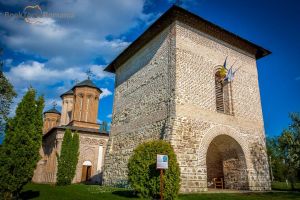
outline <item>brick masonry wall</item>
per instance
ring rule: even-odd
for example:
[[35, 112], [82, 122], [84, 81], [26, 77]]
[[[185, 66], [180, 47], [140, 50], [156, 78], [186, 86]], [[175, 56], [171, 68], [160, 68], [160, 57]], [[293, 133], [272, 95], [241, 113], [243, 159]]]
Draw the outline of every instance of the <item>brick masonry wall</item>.
[[170, 58], [174, 52], [174, 43], [172, 33], [173, 27], [169, 27], [145, 46], [135, 55], [116, 71], [116, 81], [114, 101], [113, 116], [111, 131], [106, 154], [104, 176], [104, 183], [111, 185], [127, 184], [127, 166], [128, 160], [131, 155], [134, 148], [139, 144], [145, 141], [163, 138], [165, 130], [168, 125], [169, 102], [170, 74], [169, 70], [171, 62]]
[[[249, 184], [249, 190], [269, 190], [270, 188], [267, 158], [265, 148], [265, 139], [260, 99], [256, 61], [253, 57], [215, 39], [181, 23], [176, 23], [176, 76], [175, 99], [176, 108], [174, 123], [172, 127], [171, 142], [177, 154], [181, 170], [181, 192], [195, 192], [207, 190], [207, 173], [206, 158], [208, 148], [213, 139], [219, 135], [225, 134], [237, 141], [243, 150], [246, 161]], [[230, 67], [235, 61], [234, 69], [240, 68], [236, 75], [232, 85], [232, 95], [234, 114], [233, 116], [216, 112], [214, 72], [216, 66], [223, 64], [228, 55], [227, 63]], [[254, 166], [259, 163], [259, 167]]]
[[[108, 185], [127, 184], [127, 164], [134, 148], [139, 144], [145, 141], [161, 138], [170, 141], [176, 152], [181, 171], [181, 192], [195, 192], [207, 190], [207, 176], [206, 155], [210, 144], [218, 135], [227, 135], [236, 141], [241, 147], [246, 164], [247, 184], [249, 190], [269, 190], [270, 186], [267, 159], [265, 148], [265, 138], [260, 99], [256, 61], [254, 57], [232, 47], [181, 23], [176, 22], [157, 36], [116, 71], [116, 80], [112, 126], [106, 154], [104, 174], [104, 183]], [[217, 66], [222, 64], [228, 55], [228, 65], [233, 64], [236, 60], [235, 69], [241, 66], [232, 85], [232, 95], [234, 116], [216, 113], [214, 72]]]
[[[82, 169], [84, 161], [90, 161], [92, 164], [91, 177], [91, 181], [99, 184], [102, 180], [103, 170], [97, 166], [98, 162], [99, 155], [98, 154], [99, 146], [103, 146], [102, 162], [104, 160], [108, 138], [108, 136], [104, 136], [99, 134], [90, 134], [86, 132], [77, 131], [80, 137], [80, 141], [78, 162], [74, 179], [73, 178], [73, 183], [77, 183], [81, 182], [82, 173]], [[32, 181], [36, 183], [56, 183], [57, 173], [57, 154], [60, 155], [61, 151], [61, 147], [65, 131], [61, 130], [54, 130], [49, 136], [44, 139], [42, 147], [40, 150], [41, 158], [36, 167]], [[99, 168], [99, 170], [96, 169]]]
[[44, 114], [43, 129], [43, 134], [44, 134], [52, 128], [58, 126], [60, 122], [61, 115], [56, 113], [46, 113]]
[[86, 161], [90, 161], [92, 163], [91, 174], [91, 182], [97, 183], [101, 183], [102, 182], [103, 170], [103, 166], [101, 167], [97, 167], [99, 155], [99, 146], [103, 146], [102, 161], [102, 166], [104, 162], [104, 161], [107, 144], [108, 138], [108, 136], [97, 135], [93, 134], [83, 133], [85, 134], [80, 134], [80, 143], [79, 152], [80, 152], [75, 176], [73, 182], [77, 183], [81, 182], [82, 174], [83, 163]]
[[71, 121], [73, 120], [87, 122], [93, 123], [97, 123], [98, 110], [99, 100], [99, 96], [100, 94], [98, 90], [94, 88], [86, 87], [76, 87], [74, 90], [73, 110], [72, 108], [73, 113]]
[[73, 108], [74, 96], [72, 95], [64, 95], [62, 101], [62, 109], [61, 116], [60, 125], [65, 125], [69, 124], [69, 123], [71, 120]]

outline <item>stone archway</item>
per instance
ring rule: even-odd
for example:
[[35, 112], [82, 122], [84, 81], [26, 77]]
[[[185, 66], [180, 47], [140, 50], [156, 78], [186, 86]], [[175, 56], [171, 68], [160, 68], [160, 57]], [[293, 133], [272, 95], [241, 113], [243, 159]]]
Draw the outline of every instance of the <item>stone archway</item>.
[[206, 156], [207, 178], [208, 188], [215, 187], [212, 180], [216, 179], [223, 182], [224, 188], [229, 189], [249, 189], [248, 178], [247, 167], [245, 155], [242, 148], [238, 142], [230, 136], [223, 134], [217, 136], [211, 141], [207, 150]]

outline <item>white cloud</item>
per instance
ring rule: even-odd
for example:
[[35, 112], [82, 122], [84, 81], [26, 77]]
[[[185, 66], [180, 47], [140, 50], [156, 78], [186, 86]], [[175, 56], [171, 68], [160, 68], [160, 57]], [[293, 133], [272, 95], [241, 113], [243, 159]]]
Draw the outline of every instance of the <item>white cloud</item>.
[[10, 110], [9, 117], [13, 117], [17, 108], [18, 104], [21, 100], [20, 94], [19, 93], [17, 97], [13, 99], [13, 102], [10, 108]]
[[[57, 98], [49, 98], [45, 100], [45, 108], [52, 108], [54, 103], [56, 104], [56, 106], [61, 108], [62, 106], [62, 102], [60, 98], [59, 97]], [[59, 110], [61, 109], [57, 108], [55, 109]]]
[[[20, 101], [22, 96], [26, 93], [29, 86], [33, 86], [40, 94], [44, 94], [46, 100], [45, 104], [45, 108], [48, 109], [52, 107], [52, 102], [56, 101], [59, 107], [61, 107], [61, 100], [59, 96], [73, 87], [75, 83], [75, 80], [81, 81], [87, 78], [86, 72], [84, 70], [90, 68], [94, 75], [93, 79], [98, 81], [107, 78], [111, 79], [113, 77], [112, 74], [103, 71], [105, 66], [97, 65], [91, 65], [80, 68], [78, 67], [62, 69], [53, 69], [45, 65], [45, 63], [41, 63], [36, 61], [31, 61], [27, 62], [23, 62], [18, 65], [13, 67], [8, 72], [4, 73], [13, 84], [18, 94], [18, 98], [15, 99], [15, 104], [12, 106], [11, 117], [15, 111], [17, 105]], [[102, 88], [103, 92], [99, 98], [104, 98], [113, 94], [106, 88]], [[53, 85], [59, 84], [60, 82], [60, 86], [53, 87]]]
[[0, 1], [2, 4], [13, 5], [18, 5], [16, 4], [20, 5], [18, 4], [25, 5], [29, 5], [27, 4], [32, 3], [32, 0], [21, 0], [23, 1], [17, 0], [8, 0], [10, 1], [4, 0], [0, 0]]
[[[122, 50], [129, 45], [129, 42], [119, 37], [130, 29], [142, 24], [146, 24], [154, 19], [154, 15], [143, 13], [145, 0], [129, 0], [131, 1], [117, 0], [104, 1], [88, 0], [64, 1], [49, 0], [46, 7], [41, 8], [49, 13], [73, 13], [75, 17], [70, 19], [50, 18], [43, 18], [39, 19], [43, 23], [35, 24], [28, 24], [22, 19], [13, 19], [0, 15], [0, 29], [1, 27], [0, 39], [7, 47], [15, 51], [38, 56], [47, 59], [50, 63], [52, 68], [68, 68], [75, 65], [86, 65], [96, 58], [100, 57], [108, 63]], [[15, 5], [24, 6], [21, 2], [15, 1], [10, 5]], [[107, 36], [112, 36], [113, 39], [107, 39]]]
[[[43, 11], [55, 13], [72, 13], [74, 18], [65, 19], [55, 18], [44, 18], [38, 19], [43, 23], [33, 24], [26, 23], [22, 18], [17, 19], [0, 15], [0, 42], [5, 45], [4, 49], [9, 49], [13, 54], [14, 63], [7, 59], [6, 67], [10, 70], [5, 73], [14, 86], [20, 97], [24, 94], [24, 89], [31, 85], [38, 90], [39, 94], [44, 94], [48, 104], [73, 86], [75, 80], [81, 80], [86, 79], [86, 72], [89, 67], [94, 75], [93, 80], [100, 80], [109, 78], [106, 82], [114, 76], [109, 73], [104, 72], [105, 65], [110, 62], [119, 53], [130, 44], [124, 36], [130, 29], [138, 27], [144, 27], [154, 20], [157, 16], [153, 14], [145, 14], [144, 11], [146, 0], [130, 0], [126, 1], [122, 0], [79, 0], [71, 1], [39, 0], [38, 2], [41, 6]], [[0, 9], [4, 12], [6, 8], [13, 8], [22, 12], [25, 6], [34, 4], [32, 0], [25, 0], [21, 1], [17, 0], [0, 0], [0, 4], [4, 6]], [[99, 98], [103, 98], [113, 94], [106, 88], [102, 88], [103, 92]], [[100, 60], [102, 65], [93, 64], [96, 60]], [[15, 65], [16, 61], [24, 58], [23, 62]], [[19, 102], [20, 98], [15, 101]]]
[[[86, 72], [82, 70], [90, 68], [95, 77], [93, 77], [97, 80], [101, 80], [105, 78], [113, 78], [112, 74], [108, 73], [104, 71], [105, 66], [99, 65], [90, 65], [83, 68], [76, 67], [64, 69], [58, 70], [60, 69], [52, 69], [44, 64], [46, 63], [42, 63], [35, 61], [30, 61], [28, 62], [23, 62], [16, 66], [11, 69], [6, 75], [12, 83], [16, 86], [20, 86], [24, 87], [24, 82], [27, 82], [31, 84], [38, 83], [36, 84], [52, 85], [64, 81], [64, 82], [78, 80], [83, 80], [87, 78]], [[57, 89], [61, 91], [67, 90], [67, 87], [72, 87], [69, 83], [66, 88], [62, 86]]]
[[31, 61], [26, 63], [23, 62], [18, 65], [15, 67], [11, 68], [11, 70], [7, 73], [6, 74], [9, 79], [12, 83], [17, 86], [22, 85], [26, 82], [33, 83], [42, 83], [47, 85], [51, 85], [58, 82], [63, 81], [69, 80], [69, 78], [82, 80], [87, 75], [83, 72], [82, 72], [80, 68], [72, 68], [60, 70], [47, 68], [44, 63], [42, 63], [35, 61]]
[[102, 99], [108, 96], [112, 95], [112, 92], [110, 91], [106, 88], [101, 88], [102, 92], [100, 96], [100, 99]]
[[4, 65], [10, 67], [12, 65], [13, 59], [7, 59], [4, 61]]
[[110, 115], [107, 115], [107, 118], [112, 118], [112, 114], [108, 114]]
[[109, 73], [104, 71], [105, 66], [103, 65], [90, 65], [89, 67], [91, 71], [97, 80], [98, 79], [103, 79], [108, 77], [112, 78], [113, 76], [113, 74]]

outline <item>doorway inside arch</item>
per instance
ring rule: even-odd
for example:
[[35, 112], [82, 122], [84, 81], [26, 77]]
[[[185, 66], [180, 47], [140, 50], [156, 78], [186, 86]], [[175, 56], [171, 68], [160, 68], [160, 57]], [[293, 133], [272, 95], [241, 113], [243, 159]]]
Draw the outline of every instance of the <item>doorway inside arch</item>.
[[208, 188], [223, 189], [231, 189], [244, 190], [248, 189], [248, 179], [246, 163], [244, 152], [238, 142], [231, 137], [226, 135], [219, 135], [213, 139], [209, 146], [206, 157], [207, 174], [207, 178]]
[[90, 180], [91, 176], [92, 167], [92, 163], [90, 161], [86, 161], [83, 163], [82, 170], [82, 175], [81, 180], [82, 182], [86, 182]]

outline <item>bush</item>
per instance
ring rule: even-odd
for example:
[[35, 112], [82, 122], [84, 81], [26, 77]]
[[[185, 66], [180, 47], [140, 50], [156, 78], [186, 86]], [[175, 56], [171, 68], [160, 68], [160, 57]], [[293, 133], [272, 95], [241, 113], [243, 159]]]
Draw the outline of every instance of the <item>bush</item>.
[[129, 160], [128, 167], [129, 171], [128, 176], [130, 185], [138, 194], [144, 198], [158, 198], [160, 194], [160, 170], [156, 170], [156, 154], [164, 154], [169, 156], [168, 170], [164, 170], [163, 180], [164, 187], [163, 194], [164, 199], [173, 199], [177, 196], [180, 186], [179, 184], [180, 180], [180, 171], [174, 151], [170, 144], [161, 140], [156, 141], [152, 141], [141, 144], [135, 149], [133, 154]]
[[62, 144], [61, 153], [59, 157], [58, 155], [58, 162], [57, 181], [57, 185], [70, 185], [75, 175], [76, 171], [76, 167], [78, 162], [79, 150], [79, 137], [78, 133], [73, 133], [73, 137], [71, 132], [68, 128], [65, 132]]

